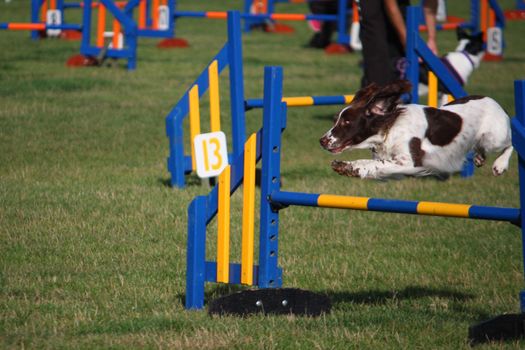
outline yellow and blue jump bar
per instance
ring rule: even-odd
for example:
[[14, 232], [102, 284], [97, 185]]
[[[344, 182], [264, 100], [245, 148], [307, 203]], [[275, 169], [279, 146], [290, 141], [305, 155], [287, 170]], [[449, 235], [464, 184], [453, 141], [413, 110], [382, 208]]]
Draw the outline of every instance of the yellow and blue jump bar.
[[323, 194], [312, 194], [296, 192], [290, 192], [278, 191], [271, 194], [271, 202], [276, 204], [285, 205], [307, 206], [372, 211], [397, 213], [423, 215], [451, 217], [505, 221], [516, 224], [520, 224], [520, 210], [515, 208], [481, 206], [465, 204], [457, 204], [437, 202], [395, 200], [375, 198], [347, 196]]
[[[288, 97], [283, 97], [282, 101], [286, 103], [288, 108], [289, 107], [320, 106], [321, 105], [343, 105], [351, 103], [353, 99], [354, 95], [337, 95], [335, 96], [310, 96]], [[254, 108], [263, 108], [263, 99], [246, 99], [245, 106], [247, 110]]]

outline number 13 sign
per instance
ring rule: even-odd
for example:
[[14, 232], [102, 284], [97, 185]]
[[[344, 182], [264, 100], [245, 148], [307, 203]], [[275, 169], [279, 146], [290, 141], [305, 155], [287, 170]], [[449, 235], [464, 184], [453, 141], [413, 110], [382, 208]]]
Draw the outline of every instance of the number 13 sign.
[[228, 157], [226, 139], [225, 134], [221, 131], [208, 133], [196, 135], [194, 139], [194, 147], [197, 171], [197, 175], [201, 178], [206, 178], [218, 176], [228, 164]]

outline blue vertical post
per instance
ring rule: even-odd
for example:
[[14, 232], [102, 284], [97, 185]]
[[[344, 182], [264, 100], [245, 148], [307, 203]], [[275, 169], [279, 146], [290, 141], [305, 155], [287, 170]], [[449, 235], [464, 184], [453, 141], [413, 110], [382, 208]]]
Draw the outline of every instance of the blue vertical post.
[[[243, 14], [250, 14], [250, 12], [253, 2], [253, 0], [245, 0], [244, 3], [244, 10]], [[244, 22], [244, 31], [246, 32], [250, 31], [251, 22], [247, 19], [245, 19]]]
[[125, 42], [127, 45], [129, 52], [127, 67], [128, 70], [132, 70], [136, 69], [137, 47], [137, 43], [138, 37], [137, 32], [137, 28], [134, 24], [131, 28], [128, 26], [124, 28], [125, 32]]
[[60, 11], [61, 15], [62, 24], [65, 24], [66, 22], [65, 13], [64, 0], [57, 0], [56, 5], [57, 3], [57, 9]]
[[146, 0], [146, 25], [147, 27], [151, 27], [153, 22], [151, 15], [151, 0]]
[[411, 98], [410, 103], [418, 103], [419, 99], [418, 95], [419, 67], [418, 56], [416, 50], [417, 41], [419, 33], [418, 26], [419, 28], [419, 9], [410, 5], [407, 9], [407, 20], [406, 27], [407, 37], [406, 50], [407, 66], [406, 77], [412, 84]]
[[347, 31], [347, 23], [348, 13], [347, 4], [347, 0], [338, 0], [337, 26], [337, 42], [342, 45], [348, 45], [349, 43]]
[[180, 188], [185, 188], [185, 168], [184, 153], [183, 120], [188, 107], [187, 94], [184, 101], [186, 107], [176, 108], [172, 111], [173, 115], [171, 113], [166, 119], [166, 127], [167, 135], [169, 140], [170, 156], [167, 160], [168, 169], [171, 174], [171, 185]]
[[282, 283], [278, 268], [278, 226], [279, 216], [278, 212], [274, 211], [269, 200], [271, 193], [280, 189], [280, 163], [281, 141], [281, 114], [283, 110], [282, 97], [282, 82], [283, 76], [281, 67], [265, 67], [264, 74], [264, 101], [262, 147], [262, 171], [261, 178], [260, 231], [259, 272], [258, 280], [260, 288], [279, 287]]
[[167, 37], [174, 37], [175, 35], [175, 31], [174, 33], [175, 27], [175, 19], [174, 15], [175, 11], [175, 6], [176, 0], [168, 0], [168, 4], [169, 16], [168, 21], [169, 19], [169, 27], [168, 32], [169, 30], [169, 36]]
[[238, 11], [228, 11], [228, 52], [229, 64], [231, 107], [232, 129], [232, 145], [234, 158], [242, 153], [246, 137], [244, 95], [243, 69], [240, 14]]
[[267, 13], [268, 15], [272, 15], [275, 11], [275, 5], [274, 0], [268, 0], [267, 3]]
[[91, 4], [92, 6], [92, 0], [84, 0], [83, 17], [82, 21], [83, 25], [82, 31], [81, 52], [83, 53], [89, 50], [91, 39], [91, 21], [92, 9]]
[[186, 279], [186, 290], [185, 307], [188, 309], [201, 309], [204, 305], [205, 266], [206, 234], [206, 196], [198, 196], [192, 202], [189, 207], [188, 212], [187, 264]]
[[470, 3], [470, 23], [469, 25], [472, 31], [478, 32], [480, 29], [480, 7], [479, 0], [471, 0]]
[[[516, 116], [512, 121], [512, 136], [513, 144], [518, 154], [518, 168], [519, 174], [520, 196], [521, 230], [522, 234], [522, 247], [523, 257], [524, 275], [525, 273], [525, 226], [522, 219], [525, 218], [525, 80], [515, 81], [514, 87], [515, 89], [515, 102]], [[520, 291], [520, 302], [521, 312], [525, 312], [525, 290]]]
[[[40, 22], [39, 13], [40, 15], [40, 9], [42, 2], [42, 0], [31, 0], [31, 21], [32, 23], [36, 23]], [[31, 38], [35, 40], [39, 39], [39, 31], [37, 31], [33, 30], [32, 32], [31, 30]]]

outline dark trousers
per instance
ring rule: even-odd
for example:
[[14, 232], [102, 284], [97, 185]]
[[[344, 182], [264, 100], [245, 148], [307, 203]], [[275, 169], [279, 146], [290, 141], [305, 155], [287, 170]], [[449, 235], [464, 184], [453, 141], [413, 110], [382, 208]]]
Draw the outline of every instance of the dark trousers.
[[[362, 47], [364, 75], [361, 82], [362, 87], [363, 87], [373, 82], [380, 85], [384, 85], [399, 79], [401, 77], [403, 68], [402, 65], [405, 54], [404, 49], [393, 26], [391, 24], [387, 16], [382, 0], [358, 0], [360, 11], [360, 36]], [[402, 12], [404, 14], [409, 3], [407, 0], [398, 1]]]

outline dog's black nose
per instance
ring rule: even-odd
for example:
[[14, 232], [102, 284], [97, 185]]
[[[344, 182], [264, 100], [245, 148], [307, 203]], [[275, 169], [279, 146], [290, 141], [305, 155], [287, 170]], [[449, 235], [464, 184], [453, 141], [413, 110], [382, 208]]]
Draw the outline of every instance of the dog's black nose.
[[325, 137], [321, 137], [319, 141], [321, 146], [324, 148], [326, 147], [328, 143], [328, 139]]

